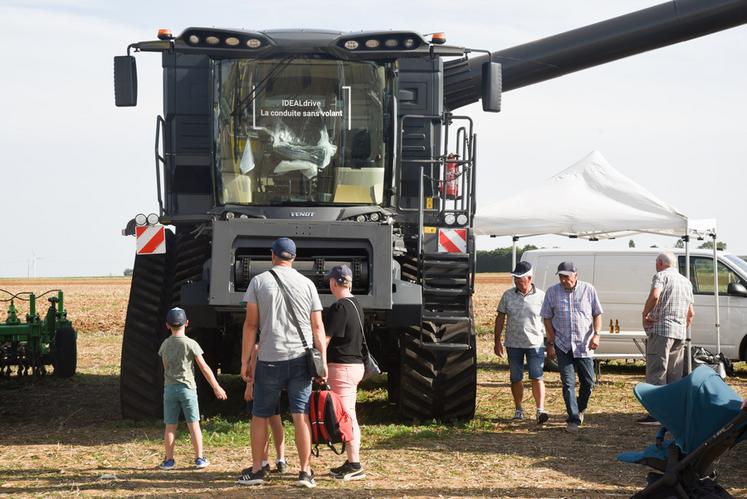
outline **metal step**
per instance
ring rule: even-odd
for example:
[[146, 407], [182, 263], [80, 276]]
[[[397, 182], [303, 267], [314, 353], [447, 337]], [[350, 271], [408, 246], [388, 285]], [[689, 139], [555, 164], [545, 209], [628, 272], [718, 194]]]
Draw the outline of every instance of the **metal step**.
[[469, 295], [470, 291], [467, 287], [453, 288], [446, 288], [430, 287], [423, 284], [422, 291], [425, 302], [425, 295], [440, 296], [462, 296]]
[[463, 260], [468, 261], [470, 255], [467, 253], [458, 253], [436, 252], [437, 253], [424, 252], [423, 257], [424, 261], [441, 260]]
[[422, 320], [425, 321], [434, 322], [444, 324], [446, 323], [453, 324], [465, 322], [469, 322], [471, 317], [463, 315], [458, 315], [454, 313], [450, 312], [436, 312], [425, 310], [423, 310], [422, 315]]
[[462, 343], [432, 343], [424, 342], [418, 339], [414, 341], [418, 346], [426, 350], [441, 351], [464, 351], [470, 349], [470, 345]]

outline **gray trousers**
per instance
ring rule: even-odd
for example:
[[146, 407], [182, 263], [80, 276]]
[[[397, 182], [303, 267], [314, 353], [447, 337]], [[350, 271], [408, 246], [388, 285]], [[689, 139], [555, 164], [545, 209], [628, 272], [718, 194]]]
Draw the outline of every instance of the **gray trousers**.
[[649, 335], [646, 344], [646, 382], [655, 385], [663, 385], [671, 383], [682, 378], [684, 366], [684, 341], [676, 339], [664, 337], [659, 335]]

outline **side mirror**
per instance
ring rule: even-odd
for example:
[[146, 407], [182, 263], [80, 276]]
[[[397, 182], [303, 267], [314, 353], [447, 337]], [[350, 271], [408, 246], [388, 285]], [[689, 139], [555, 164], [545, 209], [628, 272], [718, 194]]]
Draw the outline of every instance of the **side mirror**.
[[727, 290], [727, 294], [730, 295], [743, 297], [747, 297], [747, 289], [744, 285], [740, 283], [733, 282], [728, 284]]
[[490, 112], [499, 112], [501, 104], [502, 82], [502, 73], [501, 64], [493, 62], [487, 62], [482, 65], [482, 105], [483, 111]]
[[136, 106], [137, 102], [137, 74], [135, 56], [114, 56], [114, 83], [115, 105], [119, 107], [129, 107]]

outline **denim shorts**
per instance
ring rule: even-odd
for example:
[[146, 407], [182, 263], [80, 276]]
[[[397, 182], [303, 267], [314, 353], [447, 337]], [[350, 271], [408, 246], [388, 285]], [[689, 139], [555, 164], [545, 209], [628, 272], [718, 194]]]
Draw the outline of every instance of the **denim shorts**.
[[287, 389], [289, 405], [289, 413], [294, 414], [303, 414], [308, 412], [309, 401], [312, 381], [308, 371], [306, 356], [304, 355], [298, 358], [284, 361], [258, 361], [255, 369], [252, 415], [257, 417], [268, 418], [274, 415], [283, 389]]
[[516, 348], [506, 347], [509, 364], [510, 376], [511, 384], [522, 380], [526, 356], [526, 364], [530, 379], [543, 379], [543, 374], [545, 351], [545, 347], [529, 348]]
[[164, 410], [164, 424], [178, 424], [179, 414], [183, 411], [185, 420], [188, 424], [199, 421], [199, 409], [197, 392], [186, 385], [181, 383], [165, 385], [164, 390], [163, 402]]

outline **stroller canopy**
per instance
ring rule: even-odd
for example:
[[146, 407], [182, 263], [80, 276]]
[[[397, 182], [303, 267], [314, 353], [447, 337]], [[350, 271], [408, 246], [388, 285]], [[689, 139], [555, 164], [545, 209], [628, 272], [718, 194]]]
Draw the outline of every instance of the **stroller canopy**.
[[739, 414], [742, 399], [711, 367], [701, 366], [696, 369], [688, 376], [669, 385], [657, 386], [644, 383], [638, 384], [634, 389], [634, 394], [651, 415], [669, 430], [679, 448], [685, 453], [689, 453]]

